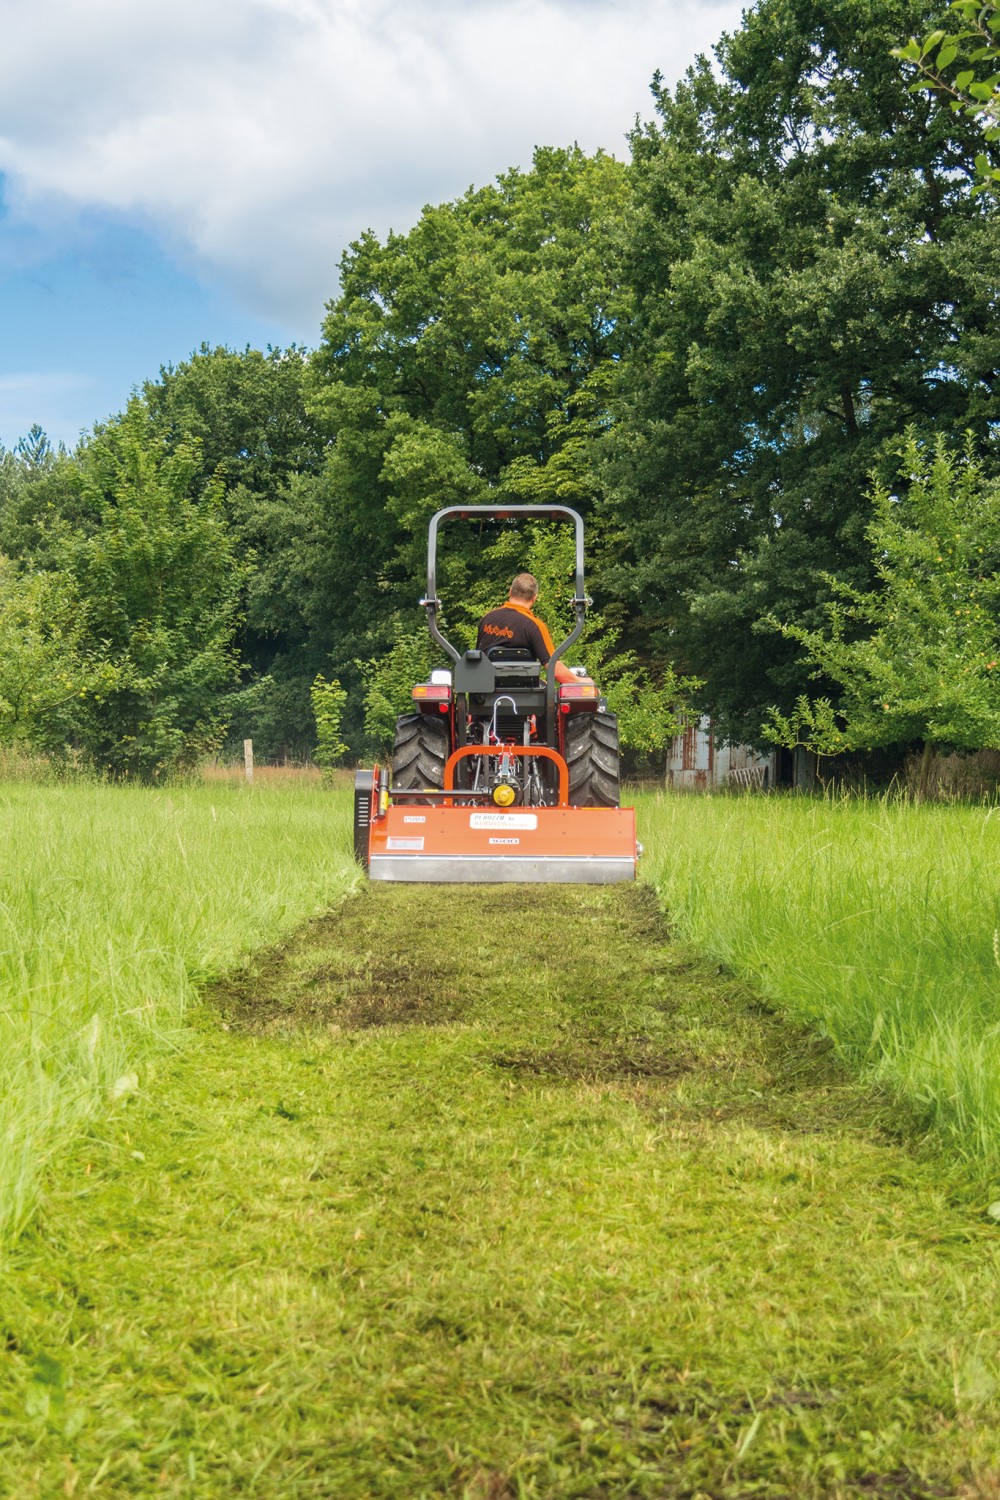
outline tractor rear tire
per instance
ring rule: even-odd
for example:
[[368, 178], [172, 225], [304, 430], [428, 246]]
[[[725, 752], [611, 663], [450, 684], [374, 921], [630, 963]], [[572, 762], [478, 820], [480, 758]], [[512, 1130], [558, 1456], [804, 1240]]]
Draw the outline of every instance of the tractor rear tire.
[[578, 712], [565, 718], [564, 753], [569, 772], [569, 801], [573, 806], [618, 807], [620, 803], [619, 743], [617, 718], [612, 714], [597, 712]]
[[450, 751], [449, 728], [446, 719], [419, 714], [403, 715], [397, 719], [392, 760], [392, 785], [403, 790], [443, 788], [445, 763]]

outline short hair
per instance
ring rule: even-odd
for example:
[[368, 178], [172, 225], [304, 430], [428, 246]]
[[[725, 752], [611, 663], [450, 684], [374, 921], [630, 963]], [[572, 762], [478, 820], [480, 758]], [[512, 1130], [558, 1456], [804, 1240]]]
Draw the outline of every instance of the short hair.
[[510, 586], [509, 595], [512, 599], [527, 602], [533, 601], [538, 593], [538, 583], [535, 577], [526, 571], [515, 576]]

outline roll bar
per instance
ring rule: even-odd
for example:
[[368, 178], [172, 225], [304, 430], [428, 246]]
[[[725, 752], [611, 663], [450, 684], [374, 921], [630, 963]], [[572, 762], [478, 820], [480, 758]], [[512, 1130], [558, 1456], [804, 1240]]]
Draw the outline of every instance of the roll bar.
[[553, 724], [556, 693], [555, 663], [579, 637], [584, 627], [587, 608], [592, 601], [585, 595], [584, 580], [583, 522], [579, 513], [569, 507], [524, 504], [491, 506], [483, 505], [447, 507], [436, 512], [430, 520], [428, 536], [428, 579], [426, 596], [419, 602], [427, 611], [428, 626], [431, 637], [457, 663], [462, 655], [441, 633], [437, 621], [441, 601], [437, 598], [436, 583], [437, 534], [441, 522], [452, 519], [478, 519], [503, 520], [516, 517], [561, 519], [573, 522], [575, 533], [575, 595], [572, 601], [575, 611], [575, 624], [569, 635], [554, 648], [547, 667], [546, 684], [546, 706], [549, 723]]

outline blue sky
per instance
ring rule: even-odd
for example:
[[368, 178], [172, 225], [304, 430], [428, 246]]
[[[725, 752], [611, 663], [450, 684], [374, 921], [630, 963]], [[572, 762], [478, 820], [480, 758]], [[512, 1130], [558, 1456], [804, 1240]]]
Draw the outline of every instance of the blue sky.
[[92, 0], [36, 0], [7, 14], [0, 65], [0, 443], [10, 448], [34, 421], [72, 448], [83, 429], [124, 407], [132, 388], [202, 345], [317, 344], [323, 302], [336, 293], [336, 266], [344, 246], [364, 229], [408, 229], [425, 203], [449, 199], [530, 158], [535, 144], [579, 144], [626, 154], [625, 135], [636, 114], [649, 115], [648, 82], [656, 67], [670, 80], [741, 17], [733, 0], [244, 0]]
[[0, 443], [9, 448], [37, 421], [53, 439], [73, 447], [82, 430], [123, 407], [131, 389], [157, 373], [162, 364], [180, 362], [203, 342], [241, 347], [316, 340], [315, 326], [260, 317], [228, 296], [224, 277], [199, 278], [179, 264], [154, 232], [95, 210], [72, 234], [38, 238], [31, 262], [11, 265], [5, 252], [21, 237], [6, 230], [6, 214], [0, 220], [0, 326], [4, 333], [0, 362]]

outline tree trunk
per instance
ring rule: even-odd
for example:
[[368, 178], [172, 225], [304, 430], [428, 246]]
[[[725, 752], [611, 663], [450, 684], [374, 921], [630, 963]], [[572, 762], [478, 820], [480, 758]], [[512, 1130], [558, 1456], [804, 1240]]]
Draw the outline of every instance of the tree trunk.
[[929, 786], [930, 772], [934, 749], [933, 743], [929, 740], [925, 740], [920, 763], [916, 797], [918, 803], [926, 800]]

